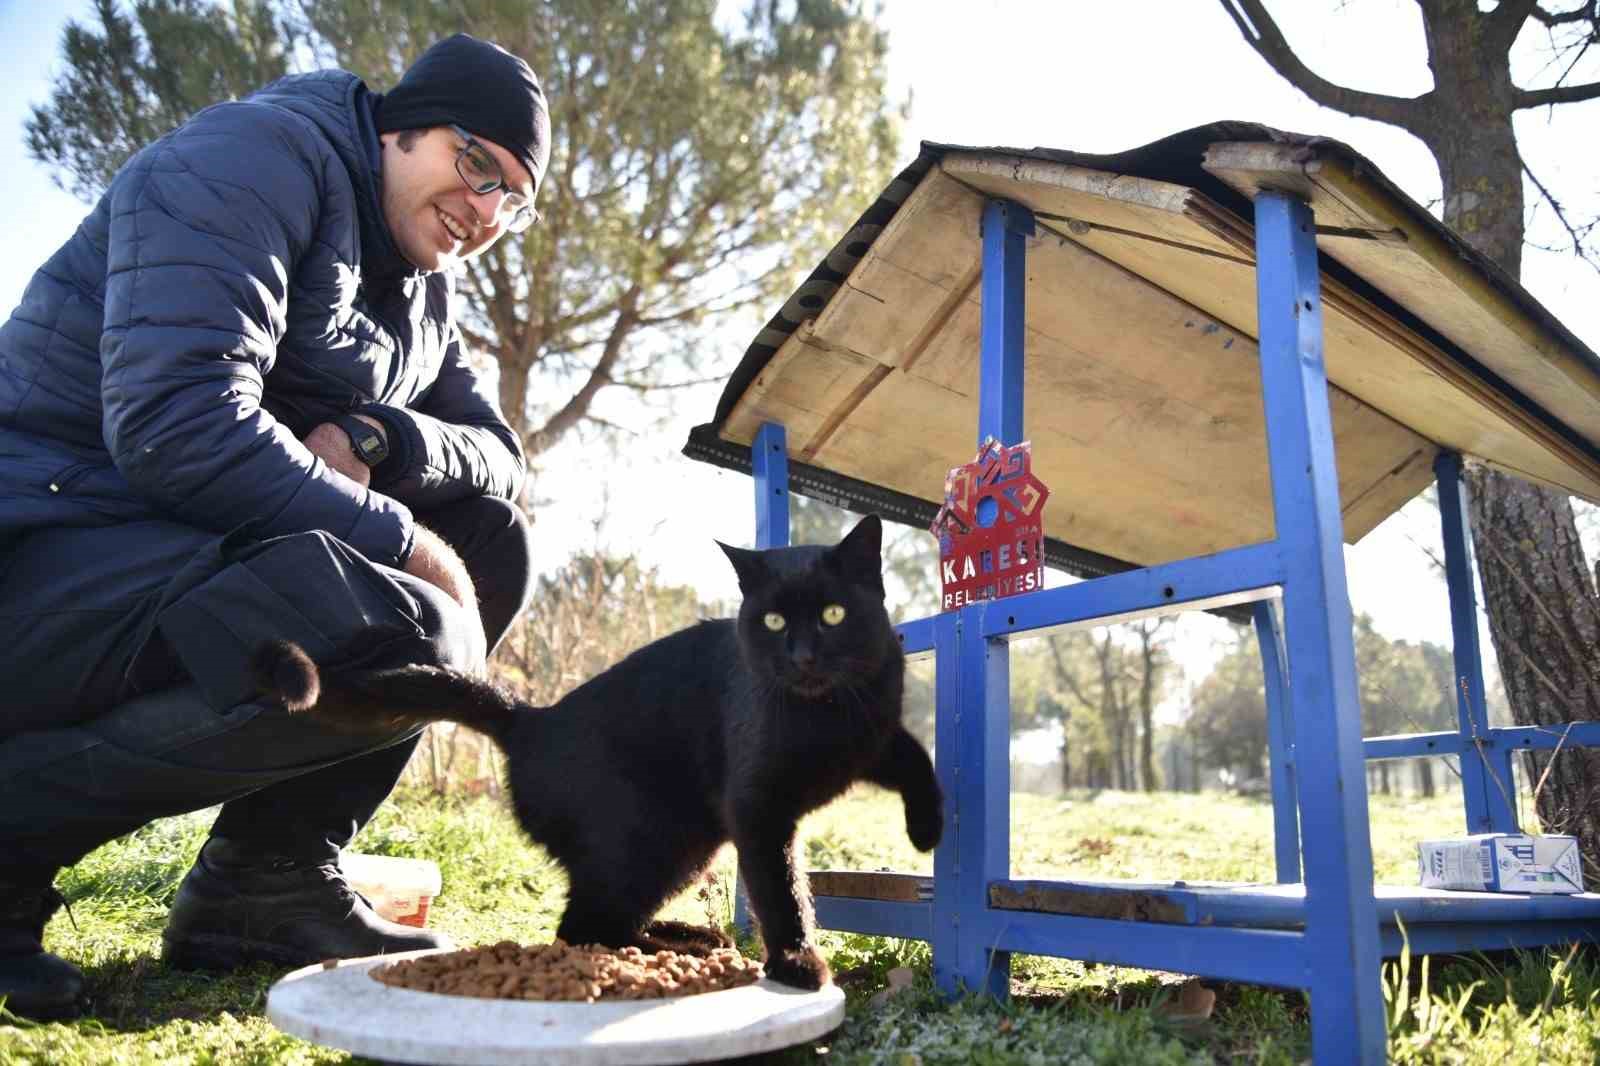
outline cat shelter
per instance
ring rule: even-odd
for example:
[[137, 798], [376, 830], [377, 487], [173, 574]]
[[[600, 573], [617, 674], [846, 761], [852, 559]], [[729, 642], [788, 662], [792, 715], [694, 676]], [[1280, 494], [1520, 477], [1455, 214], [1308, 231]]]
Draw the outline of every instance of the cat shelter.
[[[1386, 1056], [1379, 959], [1400, 952], [1472, 951], [1600, 937], [1600, 894], [1537, 896], [1374, 885], [1363, 764], [1383, 757], [1458, 756], [1467, 833], [1516, 832], [1513, 751], [1600, 744], [1600, 723], [1559, 730], [1490, 727], [1485, 708], [1462, 470], [1464, 456], [1591, 500], [1600, 500], [1600, 360], [1529, 295], [1344, 144], [1242, 123], [1213, 123], [1116, 155], [926, 144], [758, 334], [727, 382], [712, 419], [689, 434], [687, 456], [753, 475], [758, 547], [786, 544], [789, 491], [927, 530], [939, 511], [947, 471], [970, 460], [981, 441], [1031, 442], [1034, 470], [1052, 494], [1044, 519], [1046, 564], [1086, 580], [956, 608], [899, 627], [907, 653], [935, 657], [936, 759], [950, 826], [929, 876], [831, 870], [811, 874], [820, 926], [931, 941], [936, 983], [1005, 995], [1012, 951], [1120, 964], [1310, 990], [1315, 1061], [1378, 1063]], [[1009, 864], [1008, 642], [1029, 634], [1203, 608], [1255, 625], [1266, 679], [1277, 884], [1013, 881]], [[1432, 482], [1439, 488], [1460, 722], [1452, 732], [1362, 738], [1343, 552]]]

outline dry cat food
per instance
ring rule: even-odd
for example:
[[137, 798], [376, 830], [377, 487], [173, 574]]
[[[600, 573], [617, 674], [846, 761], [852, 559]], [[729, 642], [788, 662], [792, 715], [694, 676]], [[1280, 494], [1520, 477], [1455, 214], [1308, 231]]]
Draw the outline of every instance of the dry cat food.
[[745, 958], [734, 948], [717, 948], [704, 957], [670, 951], [647, 953], [634, 946], [615, 951], [592, 945], [570, 946], [557, 939], [552, 944], [527, 947], [508, 941], [480, 947], [401, 960], [372, 969], [372, 976], [385, 984], [420, 991], [476, 997], [552, 1001], [630, 1000], [691, 995], [751, 984], [763, 977], [762, 964]]

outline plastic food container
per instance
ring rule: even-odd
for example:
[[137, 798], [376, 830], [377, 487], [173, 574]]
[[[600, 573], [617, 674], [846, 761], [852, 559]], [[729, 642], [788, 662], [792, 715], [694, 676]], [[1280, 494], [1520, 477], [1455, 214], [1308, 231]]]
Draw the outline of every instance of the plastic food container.
[[415, 927], [425, 927], [431, 901], [441, 892], [442, 882], [438, 864], [428, 860], [342, 852], [339, 864], [352, 887], [365, 896], [379, 915], [388, 920]]

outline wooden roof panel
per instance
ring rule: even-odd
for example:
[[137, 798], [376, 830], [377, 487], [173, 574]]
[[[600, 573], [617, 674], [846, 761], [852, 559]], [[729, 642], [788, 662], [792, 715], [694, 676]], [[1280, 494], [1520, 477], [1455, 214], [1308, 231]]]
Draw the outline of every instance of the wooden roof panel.
[[[1146, 563], [1182, 557], [1198, 542], [1208, 550], [1270, 537], [1272, 524], [1256, 346], [1252, 338], [1226, 327], [1146, 279], [1062, 236], [1047, 232], [1029, 244], [1025, 434], [1044, 443], [1034, 451], [1038, 471], [1057, 496], [1075, 499], [1074, 544]], [[931, 231], [946, 233], [952, 243], [940, 254], [953, 261], [980, 255], [978, 245], [945, 224], [960, 212], [920, 213], [922, 240], [904, 228], [887, 232], [810, 331], [802, 348], [786, 346], [763, 377], [788, 375], [798, 359], [817, 359], [810, 412], [790, 422], [790, 451], [802, 460], [924, 498], [939, 497], [945, 471], [974, 448], [981, 307], [978, 293], [962, 281], [972, 272], [955, 265], [935, 276], [915, 268], [930, 252], [925, 236]], [[1347, 459], [1340, 466], [1350, 539], [1359, 537], [1427, 482], [1433, 446], [1368, 405], [1336, 391], [1333, 407], [1336, 436]], [[916, 316], [956, 300], [914, 358], [900, 357], [901, 366], [853, 376], [871, 387], [853, 391], [840, 385], [834, 358], [818, 341], [860, 343], [862, 335], [840, 332], [867, 304], [857, 277], [871, 269], [871, 313], [913, 337]], [[894, 361], [881, 351], [851, 354], [866, 367]], [[760, 422], [739, 410], [739, 431], [753, 436]], [[1114, 507], [1117, 516], [1092, 517]]]
[[765, 420], [786, 424], [791, 457], [807, 465], [807, 476], [926, 505], [940, 500], [945, 472], [975, 453], [981, 308], [979, 220], [986, 197], [1010, 199], [1035, 211], [1039, 233], [1027, 243], [1024, 433], [1034, 442], [1035, 469], [1053, 493], [1046, 514], [1047, 535], [1125, 563], [1150, 564], [1260, 540], [1273, 534], [1258, 361], [1252, 220], [1245, 194], [1269, 181], [1311, 197], [1322, 233], [1325, 352], [1346, 539], [1360, 538], [1428, 483], [1437, 450], [1450, 448], [1600, 500], [1600, 361], [1519, 290], [1439, 234], [1440, 226], [1341, 146], [1285, 134], [1246, 143], [1260, 128], [1220, 123], [1110, 158], [1053, 151], [928, 146], [754, 343], [724, 392], [717, 421], [697, 431], [701, 457], [749, 444]]
[[1224, 143], [1210, 146], [1204, 167], [1246, 195], [1290, 184], [1308, 198], [1320, 227], [1360, 227], [1384, 239], [1320, 234], [1318, 246], [1589, 438], [1600, 442], [1600, 374], [1559, 340], [1520, 313], [1509, 297], [1487, 280], [1481, 267], [1464, 259], [1454, 247], [1378, 185], [1365, 180], [1340, 158], [1289, 145]]

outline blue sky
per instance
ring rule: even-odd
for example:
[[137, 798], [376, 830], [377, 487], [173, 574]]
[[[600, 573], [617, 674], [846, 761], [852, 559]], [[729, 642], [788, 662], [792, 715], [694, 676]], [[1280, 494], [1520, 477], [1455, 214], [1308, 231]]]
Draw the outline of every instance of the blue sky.
[[0, 0], [0, 68], [7, 72], [5, 93], [0, 98], [0, 182], [7, 191], [0, 212], [8, 238], [9, 254], [0, 259], [0, 313], [7, 313], [17, 303], [33, 269], [70, 234], [88, 206], [52, 185], [46, 170], [27, 157], [23, 142], [23, 127], [32, 106], [47, 100], [49, 78], [60, 68], [59, 51], [60, 32], [68, 14], [89, 17], [93, 6], [85, 0], [64, 4], [41, 4], [20, 0]]
[[[1353, 145], [1421, 203], [1438, 197], [1438, 175], [1424, 146], [1402, 132], [1319, 108], [1279, 79], [1248, 48], [1214, 0], [1146, 0], [1138, 4], [1093, 4], [1078, 0], [892, 0], [886, 7], [896, 97], [911, 88], [914, 106], [901, 153], [909, 162], [919, 140], [1109, 151], [1127, 148], [1200, 123], [1230, 117], [1335, 137]], [[640, 547], [673, 580], [694, 581], [706, 596], [733, 596], [733, 581], [710, 539], [747, 539], [751, 512], [748, 479], [689, 462], [677, 454], [689, 426], [710, 417], [715, 393], [687, 401], [679, 418], [632, 441], [626, 462], [613, 462], [605, 499], [592, 491], [593, 458], [572, 451], [551, 456], [539, 489], [561, 502], [536, 519], [546, 565], [557, 565], [573, 548], [599, 541], [624, 549]], [[0, 220], [10, 253], [0, 260], [0, 314], [14, 306], [32, 269], [70, 234], [87, 207], [55, 187], [22, 148], [22, 127], [29, 105], [43, 101], [59, 64], [59, 34], [68, 15], [88, 16], [88, 0], [50, 6], [18, 0], [0, 0], [0, 60], [9, 77], [0, 110]], [[1354, 87], [1404, 96], [1430, 88], [1415, 0], [1277, 0], [1271, 4], [1290, 40], [1321, 75]], [[1443, 639], [1449, 630], [1441, 596], [1411, 538], [1434, 540], [1437, 532], [1402, 514], [1348, 553], [1353, 598], [1389, 635]], [[1600, 101], [1524, 117], [1518, 130], [1525, 153], [1546, 180], [1592, 211], [1600, 211]], [[1567, 256], [1529, 252], [1523, 283], [1593, 348], [1600, 349], [1600, 274]], [[1531, 36], [1519, 48], [1520, 71], [1525, 77], [1546, 60]], [[729, 333], [722, 358], [735, 358], [751, 335]], [[619, 407], [606, 413], [626, 421], [630, 413]], [[1600, 77], [1600, 56], [1585, 77]], [[698, 501], [687, 513], [683, 495]]]

